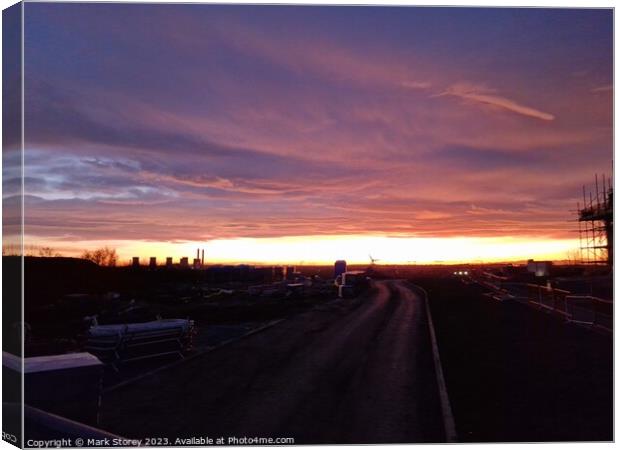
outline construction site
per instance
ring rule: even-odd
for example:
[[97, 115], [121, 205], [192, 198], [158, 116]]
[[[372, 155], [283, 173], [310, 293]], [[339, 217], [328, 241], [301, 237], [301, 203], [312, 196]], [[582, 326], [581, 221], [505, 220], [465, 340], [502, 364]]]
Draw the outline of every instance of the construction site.
[[602, 175], [602, 185], [599, 187], [599, 176], [595, 176], [594, 194], [589, 190], [587, 197], [585, 184], [583, 188], [583, 201], [577, 204], [577, 220], [580, 243], [581, 259], [582, 264], [591, 265], [606, 266], [611, 270], [613, 266], [613, 247], [614, 243], [613, 234], [613, 188], [610, 179]]

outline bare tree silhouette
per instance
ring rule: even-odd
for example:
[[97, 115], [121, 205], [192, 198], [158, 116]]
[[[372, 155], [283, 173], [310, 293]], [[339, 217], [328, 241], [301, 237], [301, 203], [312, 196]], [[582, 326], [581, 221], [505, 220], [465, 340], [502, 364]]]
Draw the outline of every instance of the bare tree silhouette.
[[118, 256], [115, 249], [110, 248], [106, 246], [101, 248], [91, 251], [86, 250], [81, 256], [83, 259], [87, 259], [101, 266], [105, 266], [112, 267], [116, 266], [118, 260]]

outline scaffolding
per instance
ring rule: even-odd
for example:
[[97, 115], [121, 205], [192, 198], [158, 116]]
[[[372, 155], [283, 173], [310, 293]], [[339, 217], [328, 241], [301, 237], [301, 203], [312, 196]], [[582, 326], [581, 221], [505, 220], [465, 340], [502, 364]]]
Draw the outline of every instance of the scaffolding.
[[583, 203], [578, 202], [577, 206], [580, 246], [580, 257], [583, 264], [613, 266], [613, 187], [610, 179], [602, 175], [602, 186], [599, 186], [599, 176], [595, 175], [595, 193], [589, 192], [587, 198], [585, 185], [583, 188]]

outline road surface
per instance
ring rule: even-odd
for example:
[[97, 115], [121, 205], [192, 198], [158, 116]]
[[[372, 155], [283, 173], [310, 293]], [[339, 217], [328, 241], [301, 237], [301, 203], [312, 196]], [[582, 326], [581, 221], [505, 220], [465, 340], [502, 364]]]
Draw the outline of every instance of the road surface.
[[125, 437], [139, 438], [152, 437], [182, 438], [201, 437], [251, 437], [294, 438], [296, 444], [441, 442], [445, 440], [425, 307], [425, 303], [403, 281], [377, 281], [369, 294], [358, 300], [337, 301], [293, 317], [265, 331], [108, 393], [103, 397], [101, 427]]

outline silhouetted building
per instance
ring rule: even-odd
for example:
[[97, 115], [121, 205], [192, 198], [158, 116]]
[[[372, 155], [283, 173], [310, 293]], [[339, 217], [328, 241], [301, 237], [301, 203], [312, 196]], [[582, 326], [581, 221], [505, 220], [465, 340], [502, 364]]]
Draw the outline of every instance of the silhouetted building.
[[293, 281], [295, 277], [295, 267], [293, 266], [287, 266], [286, 269], [286, 280], [289, 281]]
[[273, 281], [280, 281], [284, 280], [284, 267], [280, 266], [275, 266], [277, 267], [273, 267]]
[[150, 257], [149, 262], [149, 268], [151, 269], [155, 269], [157, 266], [156, 257]]
[[335, 278], [344, 273], [347, 271], [347, 264], [345, 260], [337, 260], [334, 265], [334, 278]]
[[254, 270], [254, 275], [253, 279], [257, 281], [268, 282], [272, 282], [273, 280], [273, 267], [256, 267]]
[[238, 277], [239, 281], [247, 281], [251, 278], [250, 277], [251, 272], [254, 268], [248, 265], [238, 265], [237, 268]]
[[180, 260], [180, 267], [183, 268], [189, 268], [189, 262], [188, 257], [182, 257]]
[[199, 269], [200, 267], [200, 259], [198, 258], [194, 258], [193, 263], [194, 270], [195, 269]]
[[[272, 267], [258, 267], [242, 264], [234, 266], [230, 265], [225, 266], [219, 265], [214, 265], [204, 268], [206, 281], [212, 283], [221, 283], [242, 281], [243, 282], [250, 282], [259, 284], [264, 283], [270, 283], [275, 281], [274, 272], [279, 274], [279, 281], [283, 280], [284, 267], [279, 269]], [[299, 275], [297, 272], [295, 275]]]
[[173, 266], [173, 258], [171, 257], [167, 257], [166, 260], [166, 267], [168, 268], [172, 268]]
[[546, 277], [550, 275], [551, 265], [552, 267], [552, 261], [535, 261], [531, 259], [527, 263], [527, 272], [534, 273], [536, 277]]
[[139, 257], [133, 257], [132, 260], [132, 267], [136, 268], [139, 267], [140, 267], [140, 262]]

